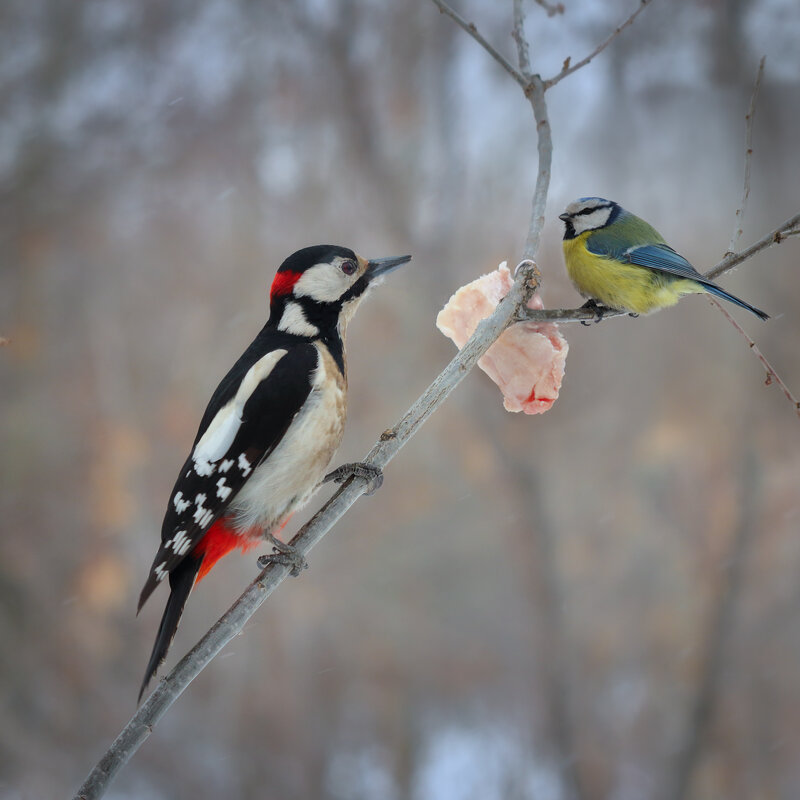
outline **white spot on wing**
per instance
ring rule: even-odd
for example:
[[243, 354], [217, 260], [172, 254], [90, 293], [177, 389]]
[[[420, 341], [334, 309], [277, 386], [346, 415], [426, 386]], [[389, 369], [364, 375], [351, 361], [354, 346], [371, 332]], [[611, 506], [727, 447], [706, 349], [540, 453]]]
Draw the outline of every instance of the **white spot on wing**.
[[195, 499], [196, 509], [193, 516], [194, 521], [202, 528], [203, 528], [210, 524], [214, 516], [213, 510], [205, 508], [204, 504], [207, 498], [204, 493], [199, 493]]
[[153, 569], [158, 582], [162, 581], [168, 574], [168, 570], [166, 568], [166, 561], [162, 562]]
[[252, 466], [244, 453], [241, 453], [238, 458], [238, 465], [242, 473], [245, 478], [252, 470]]
[[219, 466], [219, 473], [226, 473], [231, 467], [235, 463], [233, 459], [224, 459]]
[[194, 471], [200, 476], [208, 476], [214, 473], [215, 467], [211, 462], [205, 459], [195, 457]]
[[320, 334], [319, 329], [308, 321], [301, 306], [297, 303], [293, 302], [288, 302], [285, 307], [278, 326], [279, 330], [301, 336], [314, 337]]
[[217, 490], [216, 495], [224, 501], [229, 497], [232, 492], [232, 489], [226, 485], [226, 480], [224, 477], [217, 480]]
[[188, 550], [191, 544], [191, 541], [186, 534], [186, 530], [180, 531], [176, 534], [173, 544], [173, 549], [177, 555], [184, 555]]
[[174, 495], [173, 499], [173, 503], [177, 514], [181, 516], [186, 509], [187, 509], [190, 504], [190, 501], [181, 499], [183, 498], [183, 494], [179, 491]]

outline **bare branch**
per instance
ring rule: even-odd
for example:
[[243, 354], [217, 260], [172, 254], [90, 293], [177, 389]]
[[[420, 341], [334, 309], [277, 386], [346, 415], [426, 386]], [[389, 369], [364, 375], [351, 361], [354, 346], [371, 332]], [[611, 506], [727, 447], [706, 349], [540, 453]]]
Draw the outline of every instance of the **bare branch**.
[[525, 16], [522, 6], [522, 0], [513, 0], [513, 21], [512, 36], [516, 42], [518, 54], [518, 60], [520, 71], [526, 80], [530, 80], [531, 74], [528, 42], [524, 32], [524, 22]]
[[501, 54], [484, 38], [476, 28], [475, 24], [466, 20], [442, 0], [431, 0], [439, 8], [440, 12], [448, 16], [452, 19], [488, 52], [512, 77], [519, 84], [524, 88], [527, 82], [524, 76]]
[[715, 305], [736, 329], [747, 341], [750, 348], [762, 364], [766, 372], [766, 385], [770, 385], [773, 381], [778, 384], [789, 401], [793, 405], [798, 416], [800, 416], [800, 403], [790, 390], [786, 384], [775, 369], [762, 353], [754, 341], [744, 330], [730, 314], [724, 306], [715, 298], [709, 297], [710, 302]]
[[569, 75], [587, 65], [594, 58], [607, 48], [617, 35], [618, 35], [626, 28], [631, 25], [636, 18], [653, 0], [640, 0], [640, 6], [622, 23], [599, 45], [587, 56], [582, 60], [571, 65], [569, 58], [565, 60], [562, 70], [556, 75], [551, 78], [544, 81], [544, 89], [547, 90], [558, 83]]
[[786, 221], [752, 245], [741, 252], [728, 254], [715, 266], [705, 273], [705, 277], [712, 279], [732, 269], [761, 251], [781, 242], [790, 236], [800, 234], [800, 213]]
[[[578, 322], [590, 322], [597, 319], [597, 313], [593, 310], [588, 308], [560, 309], [532, 309], [523, 307], [518, 310], [515, 322], [555, 322], [559, 323]], [[625, 315], [629, 312], [613, 309], [604, 309], [602, 318], [607, 319]]]
[[[192, 681], [242, 628], [254, 613], [290, 573], [289, 567], [272, 563], [254, 580], [229, 610], [161, 682], [140, 708], [90, 774], [75, 796], [75, 800], [94, 800], [102, 796], [113, 778], [148, 737], [156, 724]], [[518, 307], [526, 304], [538, 286], [537, 270], [533, 262], [523, 262], [518, 266], [514, 285], [491, 316], [481, 322], [467, 343], [393, 428], [384, 432], [364, 460], [383, 469], [464, 378], [489, 347], [515, 318]], [[362, 479], [350, 479], [296, 535], [289, 543], [305, 556], [346, 512], [364, 491], [367, 482]]]
[[545, 98], [545, 88], [539, 75], [532, 75], [526, 94], [531, 104], [536, 123], [537, 137], [538, 169], [532, 204], [530, 221], [523, 251], [523, 258], [530, 259], [535, 257], [545, 220], [546, 205], [551, 173], [552, 155], [552, 141], [551, 130], [547, 116], [547, 108]]
[[764, 71], [766, 55], [760, 61], [748, 111], [746, 115], [744, 180], [741, 202], [736, 212], [736, 220], [727, 253], [734, 253], [743, 232], [743, 222], [750, 191], [751, 164], [753, 151], [752, 144], [753, 126], [757, 100]]

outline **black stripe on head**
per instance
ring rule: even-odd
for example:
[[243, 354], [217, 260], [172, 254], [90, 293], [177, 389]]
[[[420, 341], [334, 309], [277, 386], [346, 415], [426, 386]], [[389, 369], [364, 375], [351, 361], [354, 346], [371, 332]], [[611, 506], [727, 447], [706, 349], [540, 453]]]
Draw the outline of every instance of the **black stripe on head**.
[[322, 244], [303, 248], [286, 258], [279, 268], [279, 272], [287, 271], [301, 273], [307, 269], [319, 263], [332, 263], [335, 257], [356, 260], [356, 255], [351, 249], [335, 245]]

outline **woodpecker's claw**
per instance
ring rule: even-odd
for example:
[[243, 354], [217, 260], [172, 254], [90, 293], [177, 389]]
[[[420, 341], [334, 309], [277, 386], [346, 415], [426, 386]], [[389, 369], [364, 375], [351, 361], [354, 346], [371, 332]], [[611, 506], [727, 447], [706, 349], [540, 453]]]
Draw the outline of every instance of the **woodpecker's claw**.
[[580, 324], [584, 326], [589, 326], [601, 322], [605, 313], [608, 309], [604, 306], [599, 305], [594, 299], [588, 299], [580, 308], [594, 311], [595, 316], [593, 320], [581, 320]]
[[361, 462], [354, 462], [344, 464], [327, 474], [323, 479], [323, 483], [333, 481], [340, 484], [352, 477], [358, 477], [368, 481], [365, 492], [366, 495], [371, 495], [380, 488], [384, 480], [381, 468], [369, 463]]
[[283, 542], [275, 537], [271, 534], [266, 534], [266, 538], [270, 541], [274, 549], [274, 553], [261, 555], [258, 559], [257, 564], [260, 569], [264, 569], [271, 564], [278, 564], [290, 568], [290, 575], [297, 578], [303, 570], [308, 568], [308, 563], [304, 556], [295, 548]]

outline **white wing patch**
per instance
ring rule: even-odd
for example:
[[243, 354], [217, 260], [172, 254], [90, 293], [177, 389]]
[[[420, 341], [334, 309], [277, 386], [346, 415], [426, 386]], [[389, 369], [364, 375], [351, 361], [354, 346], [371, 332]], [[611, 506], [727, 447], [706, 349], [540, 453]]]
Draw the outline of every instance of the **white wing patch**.
[[244, 453], [243, 453], [238, 456], [238, 465], [242, 473], [245, 478], [252, 470], [252, 466], [250, 462], [247, 458]]
[[288, 302], [285, 307], [278, 326], [279, 330], [300, 336], [315, 337], [320, 333], [319, 329], [308, 321], [301, 306], [295, 302]]
[[[260, 383], [267, 378], [275, 366], [288, 351], [284, 349], [278, 349], [267, 354], [250, 367], [233, 398], [219, 410], [198, 442], [192, 454], [195, 472], [201, 476], [210, 476], [215, 470], [217, 461], [225, 456], [232, 444], [241, 425], [244, 406]], [[220, 471], [226, 471], [233, 465], [233, 461], [225, 460], [220, 466]]]

